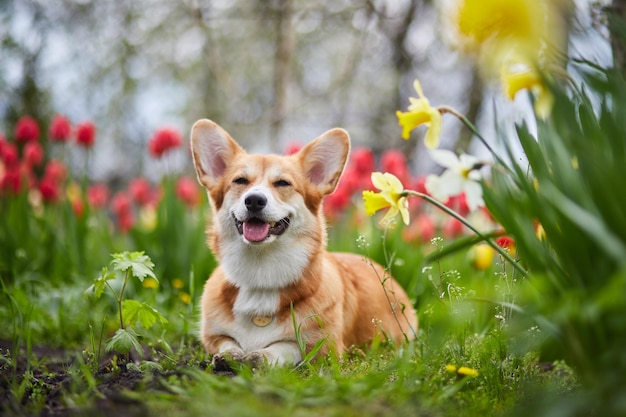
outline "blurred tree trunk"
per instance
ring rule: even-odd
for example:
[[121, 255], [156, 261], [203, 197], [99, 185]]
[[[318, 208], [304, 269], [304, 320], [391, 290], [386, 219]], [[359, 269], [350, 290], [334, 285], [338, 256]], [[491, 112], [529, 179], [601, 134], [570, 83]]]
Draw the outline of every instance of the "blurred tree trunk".
[[276, 27], [276, 51], [274, 63], [274, 78], [273, 82], [274, 100], [271, 116], [269, 146], [274, 151], [278, 151], [278, 140], [282, 130], [286, 113], [287, 97], [287, 86], [288, 88], [291, 73], [290, 68], [294, 47], [292, 23], [293, 11], [293, 0], [279, 0], [277, 8]]
[[613, 56], [613, 61], [614, 67], [626, 77], [626, 0], [613, 0], [607, 11], [608, 21], [608, 26], [611, 38], [611, 45]]
[[206, 21], [210, 15], [210, 11], [212, 7], [212, 2], [207, 1], [200, 5], [195, 5], [191, 10], [194, 23], [202, 32], [204, 36], [204, 42], [202, 50], [204, 55], [203, 58], [206, 64], [203, 68], [203, 75], [201, 85], [202, 95], [202, 105], [194, 109], [196, 113], [192, 115], [193, 120], [203, 117], [207, 117], [218, 120], [223, 120], [225, 117], [224, 112], [226, 107], [221, 104], [227, 101], [223, 91], [231, 91], [232, 87], [227, 70], [219, 54], [219, 49], [216, 47], [217, 41], [210, 26]]
[[[10, 34], [2, 40], [2, 46], [20, 59], [22, 77], [17, 87], [13, 91], [9, 89], [1, 91], [7, 87], [0, 82], [0, 91], [9, 99], [3, 104], [5, 108], [2, 117], [13, 126], [21, 116], [29, 115], [45, 125], [51, 111], [50, 104], [50, 93], [41, 81], [41, 60], [47, 43], [47, 31], [49, 23], [42, 6], [34, 2], [28, 2], [27, 6], [32, 14], [32, 29], [28, 44], [22, 45], [18, 39], [14, 39]], [[11, 1], [4, 5], [9, 11], [15, 6]], [[46, 131], [44, 125], [42, 130]]]
[[[385, 2], [380, 9], [376, 7], [376, 2], [368, 0], [368, 6], [379, 18], [379, 27], [382, 33], [389, 38], [392, 49], [393, 64], [397, 80], [396, 85], [400, 86], [401, 82], [413, 68], [413, 56], [407, 49], [407, 38], [409, 34], [409, 29], [414, 20], [417, 9], [422, 4], [422, 0], [410, 0], [406, 10], [403, 14], [403, 19], [399, 22], [394, 21], [393, 24], [387, 24]], [[386, 138], [386, 132], [379, 130], [385, 127], [385, 123], [379, 118], [372, 118], [371, 130], [377, 137]], [[418, 141], [404, 141], [402, 151], [407, 157], [407, 161], [412, 156], [417, 145]], [[396, 94], [390, 108], [398, 110], [403, 107], [404, 100], [401, 88], [397, 88]], [[381, 117], [389, 111], [389, 103], [381, 103], [381, 109], [378, 113]]]

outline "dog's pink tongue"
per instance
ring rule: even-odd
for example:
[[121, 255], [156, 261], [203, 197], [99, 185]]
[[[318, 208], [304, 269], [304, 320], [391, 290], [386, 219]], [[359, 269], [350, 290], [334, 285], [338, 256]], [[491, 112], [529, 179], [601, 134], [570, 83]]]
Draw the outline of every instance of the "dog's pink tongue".
[[249, 241], [254, 242], [259, 242], [264, 240], [268, 236], [270, 227], [268, 223], [257, 221], [247, 221], [243, 223], [243, 234], [245, 238]]

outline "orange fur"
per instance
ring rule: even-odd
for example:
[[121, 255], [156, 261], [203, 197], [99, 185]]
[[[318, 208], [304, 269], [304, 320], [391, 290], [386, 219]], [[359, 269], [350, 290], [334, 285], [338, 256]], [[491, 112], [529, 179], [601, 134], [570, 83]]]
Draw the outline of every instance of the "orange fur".
[[[200, 120], [192, 128], [192, 152], [199, 181], [207, 188], [213, 211], [212, 224], [208, 226], [209, 244], [221, 264], [206, 282], [201, 303], [201, 340], [207, 352], [214, 355], [214, 365], [220, 366], [222, 357], [248, 362], [266, 361], [272, 364], [295, 364], [301, 360], [292, 320], [292, 309], [309, 352], [321, 338], [329, 338], [320, 353], [332, 351], [340, 354], [351, 346], [369, 343], [379, 333], [399, 344], [414, 337], [417, 327], [417, 317], [409, 299], [398, 283], [380, 266], [358, 255], [326, 252], [326, 226], [322, 211], [323, 197], [334, 190], [345, 165], [349, 150], [349, 137], [342, 129], [331, 130], [312, 142], [295, 155], [285, 156], [248, 154], [219, 126], [209, 120]], [[253, 228], [247, 224], [249, 199], [260, 195], [267, 204], [258, 214], [272, 227], [263, 241], [263, 232], [242, 232], [242, 227]], [[253, 319], [261, 316], [271, 320], [267, 327], [256, 325]], [[283, 216], [289, 224], [284, 230], [277, 228]]]

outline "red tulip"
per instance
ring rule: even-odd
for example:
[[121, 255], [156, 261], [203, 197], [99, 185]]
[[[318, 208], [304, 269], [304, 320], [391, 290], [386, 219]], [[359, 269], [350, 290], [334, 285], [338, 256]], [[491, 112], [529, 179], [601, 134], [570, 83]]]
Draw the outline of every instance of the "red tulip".
[[38, 141], [40, 133], [39, 126], [36, 120], [30, 116], [22, 116], [18, 121], [15, 128], [15, 139], [19, 142], [23, 142]]
[[71, 131], [71, 125], [69, 120], [65, 116], [61, 115], [55, 115], [51, 123], [49, 131], [50, 140], [60, 142], [65, 142], [69, 139]]
[[5, 165], [9, 167], [12, 167], [18, 164], [19, 160], [18, 154], [18, 150], [15, 144], [10, 142], [4, 142], [2, 147], [0, 156]]
[[176, 188], [176, 194], [179, 199], [189, 207], [193, 207], [197, 205], [200, 201], [200, 191], [197, 182], [193, 178], [187, 177], [182, 177], [177, 181]]
[[150, 154], [158, 159], [171, 150], [181, 146], [182, 144], [182, 139], [180, 135], [176, 130], [169, 128], [163, 128], [156, 131], [154, 135], [148, 143], [148, 149]]
[[134, 178], [130, 183], [128, 189], [131, 197], [139, 206], [143, 206], [151, 201], [151, 195], [150, 184], [147, 179], [143, 178]]
[[382, 154], [380, 163], [382, 172], [388, 172], [394, 175], [405, 185], [410, 181], [410, 175], [406, 159], [403, 153], [396, 149], [391, 149], [386, 151]]
[[42, 146], [37, 142], [28, 142], [24, 147], [23, 152], [24, 156], [24, 160], [30, 167], [34, 167], [39, 165], [43, 162], [44, 154]]
[[357, 148], [352, 151], [350, 159], [350, 166], [361, 176], [365, 176], [369, 178], [375, 167], [375, 161], [373, 152], [368, 148]]
[[108, 187], [104, 184], [93, 184], [88, 188], [87, 193], [87, 200], [91, 208], [101, 209], [105, 207], [109, 198], [110, 193]]
[[60, 184], [65, 180], [67, 172], [65, 165], [61, 162], [56, 160], [50, 160], [47, 164], [44, 171], [44, 177], [52, 179], [55, 183]]
[[12, 167], [8, 167], [4, 171], [0, 171], [0, 191], [9, 193], [14, 194], [18, 194], [21, 189], [21, 174], [19, 166], [14, 166]]
[[44, 201], [47, 202], [54, 202], [58, 201], [60, 197], [60, 193], [59, 186], [54, 179], [46, 176], [43, 177], [39, 184], [39, 190], [41, 194]]
[[96, 126], [91, 122], [87, 121], [87, 122], [82, 123], [77, 126], [76, 140], [78, 144], [86, 148], [91, 148], [95, 142]]
[[285, 155], [292, 155], [297, 153], [302, 147], [301, 143], [295, 142], [290, 142], [286, 147], [283, 153]]
[[117, 192], [113, 197], [110, 204], [112, 212], [118, 217], [124, 214], [132, 211], [132, 205], [131, 200], [128, 195], [124, 192]]

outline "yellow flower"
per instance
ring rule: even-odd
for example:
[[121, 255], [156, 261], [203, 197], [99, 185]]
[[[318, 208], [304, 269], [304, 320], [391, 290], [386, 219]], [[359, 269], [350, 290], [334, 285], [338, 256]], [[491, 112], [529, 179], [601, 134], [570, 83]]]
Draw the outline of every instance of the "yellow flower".
[[538, 116], [545, 119], [549, 114], [552, 108], [554, 100], [552, 95], [545, 86], [541, 76], [534, 70], [524, 65], [521, 70], [512, 70], [510, 65], [504, 65], [501, 71], [501, 79], [506, 97], [510, 100], [513, 100], [518, 91], [527, 90], [531, 92], [535, 95], [535, 100], [534, 107]]
[[457, 21], [459, 34], [474, 47], [481, 47], [490, 42], [508, 41], [521, 42], [528, 45], [540, 46], [541, 41], [546, 31], [545, 19], [543, 15], [545, 0], [463, 0], [458, 10]]
[[383, 209], [389, 207], [389, 210], [381, 221], [381, 223], [386, 223], [400, 213], [403, 221], [407, 226], [409, 222], [408, 200], [404, 193], [404, 188], [400, 180], [392, 174], [386, 173], [375, 172], [371, 174], [372, 184], [381, 191], [378, 193], [371, 191], [363, 191], [363, 197], [367, 216], [372, 216], [378, 211]]
[[477, 245], [473, 247], [470, 253], [470, 258], [474, 267], [480, 270], [484, 270], [491, 266], [493, 261], [494, 254], [494, 250], [487, 244], [483, 243]]
[[457, 370], [457, 374], [460, 375], [465, 376], [478, 377], [479, 374], [477, 370], [468, 367], [462, 366]]
[[455, 365], [449, 364], [445, 366], [445, 368], [447, 372], [454, 373], [458, 372], [457, 371], [457, 367]]
[[536, 227], [536, 231], [535, 232], [537, 239], [541, 241], [545, 241], [546, 239], [546, 233], [544, 228], [541, 223], [538, 223]]
[[139, 211], [140, 223], [145, 230], [150, 231], [154, 230], [156, 227], [158, 222], [156, 209], [150, 205], [146, 205]]
[[187, 304], [187, 305], [191, 303], [191, 297], [188, 293], [182, 292], [179, 296], [180, 300], [185, 304]]
[[66, 191], [66, 195], [69, 201], [73, 203], [80, 200], [82, 197], [81, 198], [82, 193], [81, 188], [79, 184], [75, 182], [72, 182], [67, 186]]
[[[566, 30], [559, 12], [560, 1], [555, 0], [460, 0], [453, 21], [461, 46], [476, 54], [482, 74], [490, 78], [500, 77], [504, 85], [506, 95], [512, 99], [519, 90], [526, 89], [535, 93], [535, 110], [537, 115], [543, 118], [548, 115], [552, 107], [553, 97], [545, 87], [536, 68], [549, 68], [560, 55], [557, 51], [566, 45]], [[512, 70], [521, 63], [526, 64], [523, 70]]]
[[181, 289], [184, 287], [184, 283], [181, 279], [177, 278], [175, 278], [172, 282], [172, 286], [176, 289]]
[[465, 376], [478, 377], [479, 374], [477, 370], [464, 366], [458, 367], [458, 368], [454, 365], [448, 364], [445, 368], [447, 372], [454, 373], [456, 373], [458, 377], [459, 376]]
[[441, 114], [438, 109], [431, 107], [429, 101], [424, 95], [419, 81], [415, 79], [414, 86], [419, 98], [409, 97], [410, 103], [407, 112], [396, 111], [396, 115], [399, 121], [399, 125], [403, 127], [402, 136], [405, 140], [410, 138], [410, 132], [414, 129], [421, 125], [427, 126], [428, 130], [425, 139], [425, 144], [429, 149], [433, 149], [437, 147], [439, 143], [439, 138], [442, 126], [442, 121]]
[[145, 279], [144, 278], [143, 285], [144, 288], [155, 289], [159, 287], [158, 281], [150, 277], [149, 277]]

